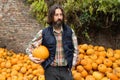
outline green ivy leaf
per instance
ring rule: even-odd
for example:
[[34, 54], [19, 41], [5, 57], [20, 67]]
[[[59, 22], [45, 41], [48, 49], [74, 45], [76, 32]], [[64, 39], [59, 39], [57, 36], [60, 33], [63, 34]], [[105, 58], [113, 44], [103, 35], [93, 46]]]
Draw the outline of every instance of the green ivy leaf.
[[93, 7], [91, 6], [90, 5], [89, 10], [89, 11], [92, 16], [93, 12]]

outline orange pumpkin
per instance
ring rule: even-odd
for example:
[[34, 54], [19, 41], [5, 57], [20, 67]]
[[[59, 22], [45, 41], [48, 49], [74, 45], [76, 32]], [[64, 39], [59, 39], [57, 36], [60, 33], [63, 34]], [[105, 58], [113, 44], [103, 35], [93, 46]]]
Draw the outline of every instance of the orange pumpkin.
[[112, 66], [112, 61], [109, 59], [104, 59], [103, 63], [107, 66], [110, 67]]
[[120, 58], [120, 54], [116, 53], [115, 52], [114, 56], [117, 60], [118, 59]]
[[105, 51], [105, 48], [103, 46], [99, 46], [98, 49], [98, 51]]
[[106, 55], [106, 51], [100, 51], [99, 54], [99, 56], [101, 56], [105, 57]]
[[109, 78], [108, 77], [104, 77], [100, 80], [109, 80]]
[[85, 78], [88, 74], [89, 73], [85, 70], [84, 69], [81, 73], [81, 76]]
[[106, 56], [108, 57], [112, 57], [114, 52], [114, 50], [110, 48], [108, 48], [107, 51]]
[[87, 65], [88, 64], [88, 60], [86, 59], [82, 59], [81, 61], [81, 65]]
[[88, 64], [83, 66], [85, 70], [89, 71], [92, 70], [92, 64], [88, 63]]
[[104, 76], [104, 74], [98, 71], [94, 71], [92, 74], [93, 77], [97, 80], [101, 80]]
[[82, 72], [84, 69], [84, 67], [80, 65], [79, 64], [76, 68], [78, 72]]
[[78, 48], [79, 52], [81, 53], [85, 53], [85, 52], [82, 48]]
[[115, 49], [117, 50], [114, 50], [115, 53], [120, 54], [120, 49]]
[[27, 70], [26, 67], [21, 67], [20, 72], [24, 74], [24, 72], [25, 74]]
[[93, 62], [92, 65], [92, 69], [95, 70], [97, 69], [98, 65], [97, 63]]
[[116, 58], [114, 57], [109, 57], [108, 59], [112, 61], [112, 62], [116, 61]]
[[92, 60], [93, 61], [97, 59], [98, 58], [96, 54], [92, 54], [91, 56], [90, 54], [90, 57]]
[[100, 58], [98, 58], [95, 62], [98, 64], [102, 64], [103, 60]]
[[72, 74], [73, 76], [78, 72], [76, 70], [72, 70]]
[[107, 72], [111, 73], [113, 70], [113, 68], [109, 67], [106, 69], [106, 74]]
[[39, 75], [38, 80], [45, 80], [45, 76], [43, 75]]
[[88, 44], [82, 44], [84, 45], [80, 45], [79, 49], [80, 48], [84, 50], [87, 50], [88, 48]]
[[90, 48], [89, 49], [88, 48], [86, 52], [88, 55], [93, 54], [94, 54], [95, 50], [94, 52], [94, 49]]
[[84, 58], [84, 54], [80, 53], [79, 55], [78, 53], [78, 57], [79, 59], [83, 59]]
[[106, 74], [109, 79], [112, 80], [119, 80], [117, 76], [118, 75], [113, 74], [115, 73], [109, 73], [109, 72]]
[[92, 75], [88, 75], [85, 79], [86, 80], [96, 80]]
[[32, 53], [33, 56], [41, 59], [47, 59], [49, 56], [49, 52], [47, 48], [45, 46], [41, 45], [40, 46], [34, 49]]
[[81, 78], [82, 78], [80, 73], [78, 72], [76, 72], [73, 76], [74, 79], [77, 80], [81, 80]]
[[107, 67], [106, 66], [105, 64], [99, 64], [98, 66], [98, 70], [101, 72], [106, 72]]
[[113, 69], [114, 74], [118, 76], [120, 79], [120, 67], [117, 67]]
[[97, 51], [99, 46], [94, 46], [94, 50]]

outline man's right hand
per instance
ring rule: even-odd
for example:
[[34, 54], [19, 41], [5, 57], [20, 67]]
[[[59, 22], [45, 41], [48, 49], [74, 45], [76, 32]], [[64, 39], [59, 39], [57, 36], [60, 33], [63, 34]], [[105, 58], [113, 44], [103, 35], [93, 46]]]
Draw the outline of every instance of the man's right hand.
[[30, 60], [36, 63], [40, 64], [45, 61], [45, 60], [37, 58], [32, 56], [32, 54], [29, 55]]

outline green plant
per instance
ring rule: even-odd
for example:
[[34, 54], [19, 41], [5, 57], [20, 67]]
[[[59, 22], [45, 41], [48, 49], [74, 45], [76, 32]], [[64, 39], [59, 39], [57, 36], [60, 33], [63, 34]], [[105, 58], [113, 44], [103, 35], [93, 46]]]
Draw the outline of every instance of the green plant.
[[[57, 0], [53, 0], [53, 3], [52, 1], [51, 5], [55, 3], [60, 3], [64, 7], [66, 15], [66, 23], [67, 23], [75, 30], [75, 34], [76, 32], [78, 39], [81, 36], [86, 37], [88, 41], [92, 41], [90, 34], [90, 30], [92, 29], [96, 29], [93, 31], [99, 31], [105, 29], [110, 29], [108, 30], [113, 31], [115, 34], [115, 31], [111, 30], [113, 26], [115, 28], [119, 27], [120, 17], [120, 0]], [[45, 25], [43, 26], [47, 25], [46, 20], [48, 4], [43, 0], [27, 0], [29, 4], [30, 2], [31, 7], [31, 11], [33, 16], [38, 20], [40, 24]], [[47, 2], [49, 3], [51, 0]], [[50, 8], [50, 5], [49, 6]]]
[[31, 14], [36, 18], [38, 22], [45, 26], [46, 25], [47, 25], [46, 21], [47, 17], [45, 16], [47, 16], [47, 12], [48, 8], [46, 2], [43, 0], [30, 0], [33, 1], [30, 6]]

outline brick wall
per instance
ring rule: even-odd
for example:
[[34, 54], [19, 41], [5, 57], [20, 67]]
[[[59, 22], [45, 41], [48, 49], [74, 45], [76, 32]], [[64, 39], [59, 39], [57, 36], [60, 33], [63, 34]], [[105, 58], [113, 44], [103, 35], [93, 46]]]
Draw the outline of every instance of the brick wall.
[[28, 6], [24, 4], [22, 0], [0, 0], [0, 47], [5, 47], [10, 50], [13, 50], [15, 52], [25, 52], [25, 50], [28, 44], [36, 33], [37, 33], [39, 29], [41, 29], [40, 25], [38, 24], [36, 20], [31, 17], [29, 13], [29, 8]]

